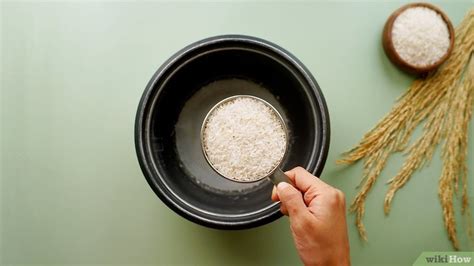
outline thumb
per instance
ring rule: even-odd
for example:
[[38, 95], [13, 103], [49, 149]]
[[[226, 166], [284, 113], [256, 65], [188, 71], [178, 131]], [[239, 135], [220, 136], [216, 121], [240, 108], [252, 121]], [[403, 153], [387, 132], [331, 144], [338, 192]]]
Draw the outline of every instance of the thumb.
[[282, 204], [287, 210], [290, 217], [302, 215], [308, 212], [307, 207], [304, 202], [301, 192], [291, 185], [285, 182], [280, 182], [277, 186], [277, 190], [278, 196]]

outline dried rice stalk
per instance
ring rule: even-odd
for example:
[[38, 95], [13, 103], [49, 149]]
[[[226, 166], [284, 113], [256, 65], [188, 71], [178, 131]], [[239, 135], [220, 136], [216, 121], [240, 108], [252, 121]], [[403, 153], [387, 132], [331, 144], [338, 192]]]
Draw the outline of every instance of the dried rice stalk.
[[[407, 182], [415, 171], [431, 160], [434, 150], [442, 140], [446, 139], [444, 150], [456, 143], [463, 143], [454, 150], [443, 151], [443, 171], [440, 181], [440, 197], [444, 215], [445, 224], [454, 247], [458, 249], [452, 209], [452, 200], [453, 192], [458, 189], [459, 176], [463, 185], [463, 211], [468, 206], [467, 185], [467, 168], [465, 162], [467, 154], [467, 144], [468, 126], [472, 109], [472, 68], [462, 77], [468, 63], [470, 56], [474, 51], [474, 9], [471, 9], [456, 31], [456, 42], [450, 58], [436, 71], [424, 79], [415, 80], [404, 95], [400, 98], [390, 113], [385, 116], [375, 127], [366, 134], [358, 145], [348, 152], [337, 163], [350, 164], [364, 158], [364, 171], [360, 191], [351, 204], [350, 210], [356, 213], [356, 225], [362, 238], [366, 240], [366, 233], [362, 220], [365, 209], [365, 199], [385, 166], [388, 158], [392, 153], [407, 150], [407, 158], [399, 173], [389, 181], [390, 185], [384, 204], [384, 210], [388, 214], [395, 193]], [[420, 123], [425, 123], [422, 135], [407, 149], [407, 145], [414, 130]]]
[[425, 123], [422, 136], [409, 148], [408, 155], [400, 171], [396, 176], [389, 180], [390, 187], [386, 194], [384, 205], [384, 210], [387, 215], [389, 213], [392, 199], [395, 194], [410, 178], [413, 173], [424, 164], [431, 159], [436, 147], [441, 139], [441, 135], [445, 125], [444, 121], [446, 113], [449, 111], [449, 103], [455, 94], [454, 90], [450, 90], [447, 96], [443, 98], [439, 105], [439, 107], [429, 114]]
[[467, 155], [467, 139], [468, 127], [472, 113], [472, 109], [474, 89], [474, 60], [471, 60], [462, 85], [460, 85], [455, 97], [452, 101], [451, 109], [448, 115], [447, 139], [443, 148], [443, 158], [444, 162], [439, 184], [439, 188], [438, 192], [442, 206], [445, 226], [451, 241], [455, 249], [459, 249], [459, 242], [456, 235], [456, 230], [453, 205], [453, 194], [458, 188], [459, 177], [461, 177], [463, 184], [462, 207], [463, 212], [467, 209], [468, 205], [467, 184], [467, 168], [465, 159]]

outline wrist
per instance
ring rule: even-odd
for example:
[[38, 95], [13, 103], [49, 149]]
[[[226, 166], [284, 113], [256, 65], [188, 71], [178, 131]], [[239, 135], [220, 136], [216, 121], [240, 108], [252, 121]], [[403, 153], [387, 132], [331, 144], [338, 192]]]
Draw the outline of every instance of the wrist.
[[342, 247], [335, 248], [330, 260], [326, 263], [323, 265], [329, 265], [346, 266], [350, 266], [350, 255], [349, 246], [345, 245]]
[[328, 248], [327, 252], [321, 253], [324, 257], [322, 257], [320, 261], [317, 265], [322, 265], [327, 266], [325, 265], [333, 266], [331, 265], [338, 266], [349, 266], [350, 264], [350, 253], [348, 244], [343, 246], [329, 247]]

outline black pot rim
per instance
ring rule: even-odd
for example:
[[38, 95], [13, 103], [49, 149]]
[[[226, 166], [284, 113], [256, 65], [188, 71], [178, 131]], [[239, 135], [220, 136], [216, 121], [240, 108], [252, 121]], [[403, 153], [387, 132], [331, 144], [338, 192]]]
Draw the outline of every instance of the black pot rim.
[[152, 159], [147, 153], [144, 137], [144, 129], [147, 105], [154, 90], [155, 84], [162, 78], [164, 73], [175, 63], [180, 59], [195, 50], [210, 45], [218, 43], [224, 43], [229, 41], [255, 45], [270, 51], [276, 53], [295, 67], [308, 83], [311, 87], [316, 104], [312, 109], [316, 109], [320, 112], [321, 120], [318, 127], [321, 129], [321, 134], [319, 134], [321, 146], [317, 153], [312, 155], [318, 159], [312, 161], [315, 167], [312, 173], [318, 176], [322, 173], [328, 154], [330, 141], [330, 126], [329, 115], [326, 103], [318, 84], [310, 72], [299, 59], [283, 48], [273, 43], [260, 38], [244, 35], [229, 34], [210, 37], [193, 43], [180, 50], [173, 55], [158, 68], [147, 85], [140, 100], [135, 120], [135, 145], [137, 157], [142, 171], [149, 185], [158, 197], [171, 209], [183, 217], [193, 222], [207, 227], [219, 229], [246, 229], [259, 226], [273, 221], [283, 216], [277, 207], [273, 212], [263, 216], [257, 217], [251, 220], [226, 222], [226, 221], [211, 220], [190, 211], [175, 202], [174, 196], [169, 194], [164, 191], [164, 187], [154, 178], [154, 172], [151, 166]]

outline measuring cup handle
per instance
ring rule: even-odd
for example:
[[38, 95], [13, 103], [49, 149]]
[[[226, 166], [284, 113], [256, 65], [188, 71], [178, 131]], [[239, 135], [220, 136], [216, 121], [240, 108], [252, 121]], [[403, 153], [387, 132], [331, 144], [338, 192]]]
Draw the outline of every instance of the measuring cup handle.
[[281, 182], [285, 182], [289, 184], [292, 184], [291, 180], [288, 177], [280, 168], [277, 168], [272, 175], [269, 176], [270, 179], [274, 185], [278, 185]]

